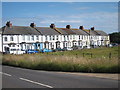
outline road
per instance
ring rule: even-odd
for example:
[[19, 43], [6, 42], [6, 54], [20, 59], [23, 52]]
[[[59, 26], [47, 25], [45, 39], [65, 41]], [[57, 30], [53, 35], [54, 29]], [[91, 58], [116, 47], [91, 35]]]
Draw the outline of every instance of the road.
[[15, 67], [6, 66], [2, 66], [2, 72], [0, 72], [1, 75], [2, 73], [2, 84], [3, 88], [118, 88], [118, 81], [116, 80], [110, 79], [106, 79], [94, 77], [87, 76], [74, 74], [64, 73], [53, 72], [47, 71], [35, 70], [23, 69]]

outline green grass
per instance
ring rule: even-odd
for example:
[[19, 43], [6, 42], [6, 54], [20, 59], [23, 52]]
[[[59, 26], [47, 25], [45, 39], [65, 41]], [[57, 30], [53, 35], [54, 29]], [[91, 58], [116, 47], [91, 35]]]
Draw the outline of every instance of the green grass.
[[[15, 55], [3, 55], [3, 59], [2, 62], [4, 65], [8, 65], [20, 67], [25, 68], [41, 70], [53, 71], [57, 71], [74, 72], [88, 72], [105, 73], [119, 73], [120, 66], [118, 64], [118, 47], [109, 48], [103, 47], [102, 48], [90, 49], [77, 50], [73, 51], [58, 52], [44, 53], [33, 54]], [[111, 59], [109, 55], [109, 54], [111, 53]], [[92, 52], [92, 56], [91, 58], [91, 54]], [[84, 57], [83, 55], [84, 52]]]

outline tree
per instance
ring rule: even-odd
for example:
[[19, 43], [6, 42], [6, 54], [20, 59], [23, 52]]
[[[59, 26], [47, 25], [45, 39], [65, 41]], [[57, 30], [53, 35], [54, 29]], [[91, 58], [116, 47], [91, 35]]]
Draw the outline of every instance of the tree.
[[116, 43], [120, 44], [120, 32], [116, 32], [109, 34], [111, 43]]

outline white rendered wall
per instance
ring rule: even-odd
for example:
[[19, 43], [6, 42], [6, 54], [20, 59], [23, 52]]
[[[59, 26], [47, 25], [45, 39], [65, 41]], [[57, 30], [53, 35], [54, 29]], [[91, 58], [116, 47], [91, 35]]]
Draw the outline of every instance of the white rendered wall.
[[2, 52], [2, 34], [0, 34], [0, 52]]

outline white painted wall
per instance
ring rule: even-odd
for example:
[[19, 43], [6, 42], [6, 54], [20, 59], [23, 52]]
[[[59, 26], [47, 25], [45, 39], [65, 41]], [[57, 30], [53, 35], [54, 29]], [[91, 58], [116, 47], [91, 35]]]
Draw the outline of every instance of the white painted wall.
[[0, 52], [2, 52], [2, 34], [0, 34]]
[[[5, 51], [4, 48], [5, 47], [11, 47], [7, 44], [13, 43], [17, 44], [15, 46], [15, 48], [18, 47], [22, 49], [34, 49], [34, 45], [33, 44], [37, 42], [42, 42], [44, 43], [46, 41], [51, 42], [47, 45], [49, 45], [49, 49], [51, 49], [52, 48], [52, 44], [54, 49], [56, 49], [56, 42], [59, 41], [61, 42], [60, 45], [61, 48], [65, 48], [62, 46], [64, 46], [64, 42], [65, 40], [67, 41], [65, 45], [67, 45], [67, 47], [72, 47], [74, 43], [76, 43], [77, 46], [81, 46], [82, 44], [82, 48], [84, 46], [90, 46], [90, 42], [91, 40], [94, 44], [95, 45], [104, 45], [105, 40], [108, 40], [107, 44], [109, 44], [109, 36], [91, 36], [87, 35], [89, 36], [85, 35], [47, 35], [47, 41], [46, 39], [46, 35], [8, 35], [4, 35], [3, 38], [3, 52]], [[0, 51], [2, 51], [2, 36], [0, 33]], [[10, 38], [11, 36], [13, 37], [13, 41], [10, 40]], [[21, 44], [23, 45], [19, 44], [23, 42], [27, 43], [25, 44]], [[49, 38], [52, 37], [50, 36], [54, 37], [54, 40]], [[78, 41], [82, 40], [80, 44], [79, 45]], [[7, 37], [7, 41], [5, 41], [5, 37]], [[73, 43], [73, 40], [76, 40], [76, 42]], [[37, 40], [37, 36], [38, 36], [39, 40]], [[44, 48], [45, 48], [44, 44], [43, 47]], [[34, 40], [31, 39], [34, 38]], [[102, 42], [100, 41], [103, 40]], [[58, 41], [57, 39], [58, 37]]]

